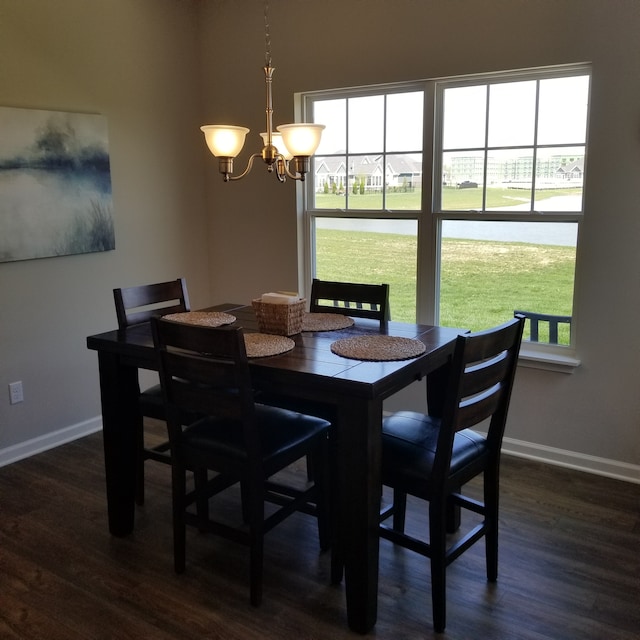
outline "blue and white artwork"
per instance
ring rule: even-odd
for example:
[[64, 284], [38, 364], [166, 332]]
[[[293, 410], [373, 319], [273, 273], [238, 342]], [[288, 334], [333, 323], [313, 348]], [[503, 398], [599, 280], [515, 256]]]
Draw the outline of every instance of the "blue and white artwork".
[[0, 262], [5, 262], [111, 250], [115, 248], [110, 169], [106, 117], [99, 115], [0, 107]]

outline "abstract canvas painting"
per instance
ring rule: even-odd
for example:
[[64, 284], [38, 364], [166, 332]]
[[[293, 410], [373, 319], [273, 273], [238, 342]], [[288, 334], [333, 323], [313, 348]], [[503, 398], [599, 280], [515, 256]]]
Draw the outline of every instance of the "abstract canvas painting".
[[0, 262], [6, 262], [66, 255], [114, 250], [115, 246], [109, 154], [106, 118], [102, 115], [0, 107]]

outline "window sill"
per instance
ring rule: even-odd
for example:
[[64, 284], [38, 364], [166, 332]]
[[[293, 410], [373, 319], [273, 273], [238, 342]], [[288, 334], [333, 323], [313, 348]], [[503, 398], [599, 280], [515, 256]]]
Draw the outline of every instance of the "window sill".
[[571, 355], [550, 350], [549, 351], [538, 348], [533, 348], [523, 341], [520, 351], [518, 364], [520, 366], [570, 374], [581, 364], [580, 360]]

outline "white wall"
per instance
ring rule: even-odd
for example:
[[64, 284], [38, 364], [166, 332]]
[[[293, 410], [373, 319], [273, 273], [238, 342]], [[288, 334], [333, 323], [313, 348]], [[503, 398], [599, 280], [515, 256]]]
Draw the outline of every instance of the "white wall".
[[[640, 481], [640, 398], [636, 373], [640, 357], [639, 323], [640, 227], [640, 60], [636, 36], [640, 31], [640, 4], [635, 0], [410, 0], [326, 0], [322, 2], [273, 0], [269, 6], [274, 73], [274, 123], [291, 121], [293, 92], [587, 61], [593, 63], [590, 146], [585, 190], [586, 208], [577, 264], [576, 337], [581, 365], [573, 375], [519, 368], [507, 432], [507, 449]], [[211, 181], [209, 191], [213, 233], [224, 220], [225, 230], [212, 256], [212, 278], [223, 297], [247, 297], [263, 290], [295, 285], [294, 189], [258, 175], [232, 185]], [[264, 129], [261, 63], [264, 56], [261, 3], [256, 0], [221, 0], [208, 3], [202, 19], [205, 114], [251, 127], [253, 147], [260, 146], [253, 133]], [[237, 246], [246, 247], [245, 260], [238, 265]], [[390, 408], [416, 398], [406, 394]], [[231, 276], [223, 265], [236, 262]], [[226, 64], [216, 64], [223, 51]]]
[[[198, 54], [195, 39], [196, 17], [193, 3], [169, 0], [0, 0], [0, 106], [105, 114], [108, 120], [116, 242], [116, 251], [0, 264], [0, 464], [66, 436], [100, 425], [97, 354], [86, 349], [86, 336], [116, 327], [112, 288], [186, 276], [194, 304], [206, 305], [210, 300], [201, 139], [197, 126], [199, 122]], [[23, 381], [25, 402], [9, 406], [8, 382]]]
[[[264, 129], [264, 42], [262, 2], [253, 0], [0, 0], [0, 101], [1, 105], [104, 113], [109, 121], [117, 248], [115, 252], [0, 264], [0, 464], [5, 451], [76, 425], [95, 424], [99, 416], [97, 356], [85, 348], [85, 336], [115, 327], [111, 295], [112, 287], [185, 275], [195, 307], [226, 300], [245, 302], [266, 289], [298, 287], [295, 185], [281, 185], [260, 166], [239, 183], [223, 184], [214, 161], [205, 151], [198, 124], [222, 120], [251, 127], [246, 151], [260, 149], [258, 133]], [[586, 180], [586, 213], [577, 266], [576, 333], [581, 367], [572, 375], [519, 368], [507, 435], [513, 450], [640, 481], [640, 396], [635, 371], [640, 358], [639, 322], [640, 226], [640, 65], [636, 36], [640, 30], [640, 3], [633, 0], [487, 0], [270, 0], [276, 124], [293, 120], [293, 92], [585, 61], [594, 63], [589, 165]], [[8, 406], [7, 383], [20, 378], [25, 385], [25, 404]]]

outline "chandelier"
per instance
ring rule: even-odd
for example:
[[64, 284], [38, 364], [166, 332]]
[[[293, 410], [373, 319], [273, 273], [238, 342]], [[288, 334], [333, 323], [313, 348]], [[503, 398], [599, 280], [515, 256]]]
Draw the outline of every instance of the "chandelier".
[[311, 123], [294, 123], [276, 126], [277, 131], [273, 131], [272, 80], [275, 69], [272, 67], [270, 35], [268, 15], [268, 0], [264, 2], [265, 44], [265, 64], [264, 68], [266, 91], [266, 132], [260, 133], [264, 145], [261, 152], [252, 154], [244, 171], [238, 175], [233, 175], [233, 160], [242, 150], [246, 135], [251, 130], [245, 127], [232, 125], [206, 125], [199, 127], [204, 134], [209, 151], [219, 160], [219, 170], [225, 182], [241, 179], [251, 171], [254, 161], [261, 157], [267, 167], [268, 172], [275, 172], [279, 182], [285, 182], [287, 177], [296, 180], [304, 181], [305, 175], [310, 169], [310, 158], [315, 152], [319, 145], [324, 125]]

